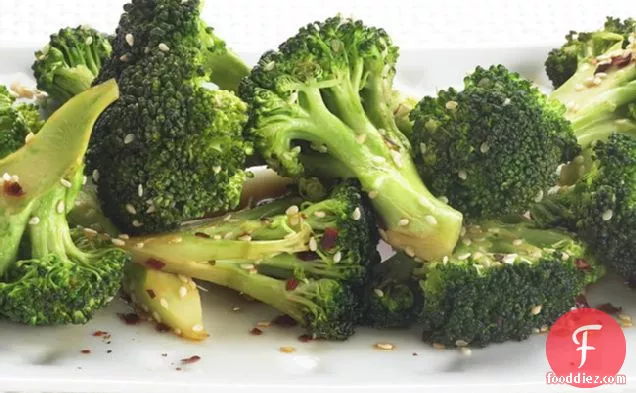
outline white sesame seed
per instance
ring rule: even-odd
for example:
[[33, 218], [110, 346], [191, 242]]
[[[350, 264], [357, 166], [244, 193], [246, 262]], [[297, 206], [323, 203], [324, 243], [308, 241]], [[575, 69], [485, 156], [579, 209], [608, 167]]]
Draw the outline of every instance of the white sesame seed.
[[481, 153], [485, 154], [490, 150], [490, 146], [487, 142], [483, 142], [480, 147], [480, 149]]
[[553, 195], [558, 193], [560, 189], [560, 186], [556, 185], [548, 189], [547, 195]]
[[420, 145], [420, 151], [422, 155], [425, 155], [427, 150], [427, 145], [425, 143], [421, 142]]
[[444, 256], [442, 260], [442, 261], [444, 264], [448, 263], [449, 259], [449, 257], [448, 256]]
[[90, 36], [85, 39], [85, 44], [88, 45], [92, 45], [93, 41], [93, 37], [91, 36]]
[[376, 164], [382, 164], [386, 162], [386, 159], [384, 157], [380, 156], [373, 156], [372, 158], [372, 162]]
[[532, 315], [538, 315], [541, 311], [542, 309], [542, 305], [539, 305], [532, 307], [531, 312]]
[[144, 191], [143, 186], [142, 184], [138, 184], [137, 191], [139, 197], [143, 197]]
[[260, 321], [255, 325], [259, 328], [267, 328], [271, 327], [271, 321]]
[[36, 216], [35, 216], [31, 218], [28, 223], [31, 225], [36, 225], [40, 223], [40, 218]]
[[232, 311], [235, 312], [237, 312], [241, 310], [241, 308], [237, 306], [233, 306], [235, 307], [232, 307]]
[[566, 252], [562, 252], [562, 260], [567, 261], [570, 257], [570, 255]]
[[246, 234], [247, 235], [243, 235], [239, 237], [238, 238], [239, 241], [251, 241], [252, 239], [252, 237], [251, 236]]
[[503, 263], [509, 264], [513, 264], [515, 261], [517, 257], [517, 254], [513, 253], [512, 254], [508, 254], [502, 259]]
[[341, 261], [342, 257], [342, 253], [339, 251], [338, 251], [334, 254], [333, 258], [333, 262], [335, 263], [339, 263]]
[[134, 134], [126, 134], [124, 138], [124, 144], [128, 144], [132, 143], [135, 139], [136, 138]]
[[402, 156], [398, 151], [392, 150], [391, 149], [390, 153], [393, 161], [398, 168], [402, 168], [403, 166]]
[[316, 251], [318, 247], [318, 245], [316, 239], [313, 237], [311, 237], [309, 241], [309, 247], [310, 251]]
[[25, 137], [25, 144], [28, 144], [35, 136], [36, 135], [31, 132], [29, 132]]
[[463, 170], [459, 170], [461, 171], [458, 171], [457, 176], [462, 180], [466, 180], [467, 178], [467, 172]]
[[511, 102], [510, 98], [506, 98], [503, 102], [502, 105], [505, 106], [509, 105]]
[[445, 107], [449, 110], [455, 110], [457, 108], [458, 104], [456, 101], [451, 101], [453, 100], [446, 102]]
[[96, 183], [99, 181], [99, 171], [96, 169], [95, 168], [92, 172], [92, 178], [95, 184]]
[[612, 219], [613, 215], [613, 210], [609, 209], [602, 214], [602, 217], [603, 221], [608, 221]]
[[180, 280], [182, 283], [186, 283], [186, 285], [189, 281], [189, 279], [185, 276], [181, 274], [178, 274], [177, 276]]
[[161, 318], [158, 312], [156, 311], [155, 310], [152, 314], [152, 317], [159, 323], [161, 323]]
[[297, 207], [299, 206], [293, 205], [289, 207], [288, 207], [285, 212], [287, 216], [295, 215], [299, 213], [299, 208]]
[[575, 90], [577, 91], [581, 91], [585, 89], [585, 86], [584, 85], [579, 83], [575, 85]]
[[457, 341], [456, 339], [455, 345], [458, 347], [464, 347], [468, 346], [468, 342], [464, 341], [466, 340], [459, 339]]
[[316, 211], [315, 213], [314, 211], [314, 215], [318, 218], [323, 218], [327, 215], [324, 212], [320, 211]]
[[437, 198], [439, 201], [445, 204], [448, 204], [449, 202], [448, 198], [445, 196], [441, 196]]
[[56, 212], [59, 214], [63, 214], [65, 211], [65, 204], [63, 200], [61, 200], [57, 203], [56, 208]]
[[164, 308], [168, 309], [169, 307], [168, 301], [164, 298], [161, 298], [160, 301], [160, 305]]
[[147, 208], [146, 213], [151, 214], [155, 212], [156, 210], [156, 209], [155, 205], [151, 205], [151, 206]]
[[425, 218], [426, 222], [431, 225], [437, 225], [438, 223], [437, 219], [434, 216], [430, 215], [426, 215]]
[[630, 315], [623, 313], [619, 313], [618, 315], [618, 319], [622, 321], [629, 322], [631, 322], [632, 321], [632, 317]]
[[513, 245], [518, 246], [522, 244], [523, 244], [523, 240], [521, 239], [516, 239], [513, 241]]
[[166, 52], [170, 50], [170, 48], [164, 43], [160, 43], [158, 46], [159, 50], [163, 52]]
[[413, 248], [409, 246], [407, 246], [404, 248], [404, 252], [411, 258], [415, 256], [415, 252]]
[[182, 242], [183, 240], [184, 239], [180, 236], [173, 236], [169, 241], [170, 244], [177, 244]]
[[273, 61], [271, 61], [269, 62], [263, 66], [263, 69], [266, 71], [271, 71], [273, 70], [275, 66], [275, 62]]
[[601, 78], [597, 76], [597, 77], [594, 78], [592, 82], [593, 85], [598, 86], [602, 83], [602, 78]]
[[[459, 260], [463, 260], [468, 259], [471, 255], [471, 253], [467, 253], [460, 255], [456, 258]], [[466, 239], [464, 240], [468, 240], [470, 239]]]
[[72, 187], [72, 183], [69, 181], [63, 178], [61, 180], [60, 178], [60, 183], [61, 183], [63, 187], [67, 188], [71, 188]]
[[381, 298], [382, 297], [384, 296], [384, 292], [380, 289], [379, 288], [375, 288], [373, 291], [376, 296]]
[[536, 195], [534, 199], [534, 201], [538, 203], [542, 201], [544, 196], [544, 192], [543, 190], [539, 190], [539, 191]]
[[370, 199], [374, 199], [377, 198], [378, 194], [378, 191], [372, 190], [374, 191], [370, 191], [368, 192], [368, 196]]
[[126, 245], [125, 241], [121, 239], [117, 238], [112, 238], [114, 239], [111, 239], [112, 244], [114, 244], [116, 246], [122, 247]]
[[375, 348], [380, 350], [384, 350], [389, 351], [387, 350], [392, 350], [396, 347], [393, 344], [389, 343], [376, 343], [374, 346]]
[[139, 249], [143, 248], [145, 244], [143, 242], [139, 242], [135, 244], [135, 247]]
[[366, 134], [361, 134], [356, 136], [356, 141], [360, 144], [364, 144], [366, 142], [367, 136]]
[[460, 347], [460, 351], [463, 356], [467, 356], [467, 357], [472, 355], [472, 351], [471, 349], [466, 347], [462, 347], [461, 349]]
[[86, 233], [84, 234], [91, 235], [96, 235], [98, 232], [93, 229], [89, 228], [85, 228], [82, 230]]
[[193, 325], [191, 329], [192, 329], [193, 332], [199, 332], [203, 331], [203, 326], [199, 324], [194, 324], [196, 325]]
[[406, 218], [405, 218], [398, 220], [398, 225], [401, 226], [408, 226], [410, 224], [410, 220]]
[[2, 179], [6, 182], [10, 182], [12, 180], [11, 176], [7, 173], [4, 173]]
[[603, 72], [599, 72], [595, 74], [597, 78], [603, 79], [607, 77], [608, 75], [607, 73]]
[[135, 208], [132, 204], [126, 204], [125, 209], [126, 207], [127, 212], [133, 215], [137, 214], [137, 212]]
[[131, 33], [127, 33], [125, 36], [125, 39], [128, 45], [132, 47], [134, 44], [134, 37]]
[[353, 212], [351, 216], [351, 218], [355, 221], [357, 221], [361, 219], [362, 215], [361, 211], [359, 207], [356, 207]]
[[131, 237], [127, 234], [120, 234], [119, 233], [118, 238], [124, 240], [129, 240], [130, 238]]
[[255, 268], [255, 265], [250, 263], [246, 263], [248, 264], [241, 264], [240, 267], [245, 270], [250, 270]]

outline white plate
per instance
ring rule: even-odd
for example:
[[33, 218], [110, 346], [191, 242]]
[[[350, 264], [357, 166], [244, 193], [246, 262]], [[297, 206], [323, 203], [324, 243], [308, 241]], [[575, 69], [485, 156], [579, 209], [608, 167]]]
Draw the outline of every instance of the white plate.
[[[215, 289], [203, 294], [205, 325], [212, 337], [203, 343], [188, 342], [169, 334], [156, 332], [149, 323], [128, 327], [119, 320], [116, 313], [128, 311], [126, 306], [117, 301], [101, 312], [87, 326], [29, 328], [0, 322], [0, 391], [39, 392], [204, 392], [215, 388], [245, 390], [267, 386], [282, 390], [322, 390], [326, 388], [362, 388], [366, 391], [402, 390], [431, 392], [461, 390], [496, 392], [566, 391], [565, 387], [548, 387], [544, 381], [549, 368], [545, 355], [545, 336], [536, 336], [524, 342], [511, 342], [473, 351], [470, 357], [462, 356], [456, 351], [437, 351], [420, 342], [420, 331], [384, 331], [361, 328], [355, 336], [343, 343], [322, 342], [302, 343], [297, 340], [302, 329], [267, 328], [262, 336], [252, 336], [247, 332], [259, 321], [269, 320], [278, 313], [265, 306], [248, 302], [228, 291]], [[402, 53], [396, 85], [416, 95], [459, 84], [462, 77], [476, 65], [503, 64], [543, 84], [543, 63], [547, 48], [521, 48], [517, 49], [455, 50], [434, 50]], [[0, 49], [0, 82], [9, 83], [17, 79], [29, 86], [34, 85], [30, 75], [31, 49]], [[589, 298], [592, 306], [607, 302], [622, 306], [636, 315], [636, 297], [616, 278], [609, 277], [591, 291]], [[622, 371], [632, 384], [636, 379], [636, 330], [627, 329], [627, 357]], [[383, 352], [372, 348], [376, 342], [389, 342], [396, 345], [396, 350]], [[91, 334], [97, 330], [108, 331], [112, 336], [110, 344]], [[202, 356], [198, 363], [182, 366], [179, 360], [194, 355]], [[280, 346], [293, 346], [298, 350], [291, 355], [278, 352]], [[236, 305], [242, 307], [238, 313], [230, 310]], [[248, 60], [255, 60], [255, 55], [245, 55]], [[80, 352], [89, 348], [90, 354]]]

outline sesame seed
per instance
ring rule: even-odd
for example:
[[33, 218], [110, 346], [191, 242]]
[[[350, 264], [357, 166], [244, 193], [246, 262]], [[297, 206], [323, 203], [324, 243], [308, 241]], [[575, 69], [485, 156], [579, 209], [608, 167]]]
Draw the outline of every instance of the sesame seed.
[[510, 98], [506, 98], [503, 102], [502, 105], [505, 106], [509, 105], [511, 102]]
[[448, 204], [449, 202], [448, 198], [445, 196], [441, 196], [437, 198], [439, 201], [445, 204]]
[[328, 149], [326, 145], [320, 145], [318, 148], [318, 152], [323, 153], [327, 153]]
[[400, 219], [398, 223], [399, 226], [408, 226], [410, 224], [410, 220], [406, 218], [402, 218], [404, 219]]
[[278, 350], [283, 353], [293, 353], [297, 350], [293, 347], [286, 346], [278, 348], [280, 349]]
[[630, 315], [623, 313], [619, 313], [618, 316], [618, 318], [622, 321], [630, 322], [632, 321], [632, 317]]
[[88, 180], [87, 176], [83, 176], [82, 181], [82, 185], [86, 185]]
[[4, 173], [3, 177], [2, 178], [5, 182], [9, 182], [13, 179], [11, 177], [8, 173]]
[[285, 213], [286, 213], [287, 217], [288, 216], [294, 215], [299, 213], [299, 209], [298, 206], [294, 205], [293, 205], [289, 207], [288, 207]]
[[250, 263], [246, 263], [248, 264], [241, 264], [240, 267], [245, 270], [250, 270], [255, 268], [255, 265]]
[[129, 59], [129, 58], [128, 54], [125, 54], [121, 56], [120, 55], [119, 60], [123, 62], [127, 62]]
[[539, 334], [541, 332], [539, 328], [533, 328], [532, 331], [533, 334]]
[[128, 144], [132, 143], [135, 139], [136, 138], [134, 134], [126, 134], [124, 138], [124, 144]]
[[513, 264], [515, 261], [517, 257], [517, 254], [513, 253], [512, 254], [508, 254], [503, 258], [502, 262], [508, 264]]
[[116, 246], [122, 247], [126, 245], [125, 241], [121, 239], [117, 238], [112, 238], [114, 239], [111, 239], [112, 244], [114, 244]]
[[466, 180], [467, 178], [467, 172], [463, 170], [459, 170], [461, 171], [458, 171], [457, 176], [462, 180]]
[[375, 349], [383, 350], [387, 351], [395, 349], [395, 345], [394, 345], [390, 343], [376, 343], [374, 346]]
[[402, 168], [403, 167], [403, 163], [401, 154], [398, 151], [392, 150], [390, 152], [393, 161], [398, 168]]
[[93, 229], [89, 228], [84, 228], [83, 230], [86, 235], [96, 235], [98, 232]]
[[193, 325], [191, 329], [192, 329], [193, 332], [199, 332], [203, 331], [203, 326], [199, 324], [194, 324], [196, 325]]
[[93, 41], [93, 37], [91, 36], [90, 36], [85, 39], [85, 44], [88, 45], [92, 45]]
[[214, 173], [216, 174], [220, 173], [222, 169], [221, 166], [213, 166], [212, 168]]
[[127, 33], [125, 36], [125, 39], [128, 45], [132, 47], [134, 44], [134, 37], [131, 33]]
[[161, 318], [158, 312], [156, 311], [155, 310], [152, 314], [152, 316], [157, 322], [161, 323]]
[[351, 216], [351, 218], [355, 221], [357, 221], [361, 219], [362, 215], [361, 211], [359, 207], [356, 207], [353, 212]]
[[166, 299], [165, 298], [161, 298], [160, 301], [160, 305], [164, 308], [168, 309], [169, 307], [169, 305]]
[[118, 238], [124, 240], [129, 240], [130, 238], [131, 237], [127, 234], [122, 234], [118, 235]]
[[309, 241], [309, 247], [310, 251], [316, 251], [318, 247], [318, 245], [316, 239], [313, 237], [311, 237]]
[[470, 246], [472, 244], [472, 240], [469, 238], [463, 238], [462, 241], [463, 244], [467, 246]]
[[542, 308], [542, 305], [536, 305], [538, 306], [534, 306], [531, 310], [531, 314], [533, 315], [537, 315], [541, 312]]
[[560, 189], [560, 186], [556, 185], [558, 186], [554, 186], [550, 188], [549, 187], [547, 194], [549, 195], [553, 195], [558, 193]]
[[129, 214], [135, 215], [137, 212], [135, 208], [132, 204], [126, 204], [125, 208]]
[[99, 179], [99, 171], [96, 169], [95, 168], [92, 172], [92, 178], [95, 183], [97, 183]]
[[513, 245], [518, 246], [522, 244], [523, 244], [523, 240], [521, 239], [516, 239], [513, 241]]
[[585, 86], [584, 85], [579, 83], [575, 85], [575, 90], [577, 91], [581, 91], [585, 89]]
[[544, 192], [543, 190], [539, 190], [539, 191], [536, 195], [534, 199], [534, 201], [538, 203], [542, 201], [544, 196]]
[[570, 257], [570, 255], [566, 252], [562, 252], [562, 260], [567, 261]]
[[182, 334], [182, 330], [178, 328], [174, 328], [173, 332], [175, 332], [173, 333], [179, 336]]
[[445, 105], [446, 109], [451, 110], [455, 110], [457, 108], [458, 104], [456, 101], [447, 101]]
[[320, 211], [316, 211], [315, 213], [314, 211], [314, 215], [318, 218], [323, 218], [327, 215], [324, 212]]
[[[459, 260], [463, 260], [468, 259], [471, 255], [471, 253], [467, 253], [460, 255], [456, 258]], [[470, 240], [468, 239], [467, 239], [465, 240]]]
[[63, 214], [65, 211], [65, 204], [63, 200], [61, 200], [57, 203], [56, 208], [56, 212], [59, 214]]
[[549, 328], [548, 326], [542, 326], [540, 330], [543, 333], [548, 332]]
[[372, 158], [372, 162], [376, 164], [382, 164], [386, 162], [386, 159], [384, 157], [380, 156], [373, 156]]
[[35, 136], [36, 135], [31, 132], [29, 132], [25, 137], [25, 143], [28, 144]]
[[468, 346], [468, 342], [464, 341], [466, 340], [459, 339], [457, 341], [456, 339], [455, 345], [458, 347], [464, 347]]
[[342, 259], [342, 255], [341, 251], [337, 251], [334, 255], [333, 258], [333, 262], [335, 263], [339, 263], [341, 260]]
[[271, 321], [260, 321], [258, 322], [257, 322], [256, 326], [260, 328], [267, 328], [271, 327]]
[[480, 151], [484, 154], [486, 153], [490, 150], [490, 146], [487, 142], [483, 142], [480, 147]]
[[169, 241], [170, 244], [177, 244], [182, 242], [183, 240], [184, 239], [180, 236], [173, 236]]
[[375, 288], [373, 291], [376, 296], [381, 298], [382, 297], [384, 296], [384, 292], [380, 289], [379, 288]]
[[357, 136], [356, 137], [356, 141], [360, 144], [364, 144], [366, 142], [367, 136], [366, 134], [361, 134]]
[[273, 70], [275, 66], [275, 62], [273, 61], [271, 61], [269, 62], [263, 66], [263, 69], [266, 71], [271, 71]]
[[235, 307], [232, 307], [232, 311], [235, 312], [237, 312], [241, 310], [241, 308], [237, 306], [233, 306]]
[[599, 72], [595, 74], [597, 78], [603, 79], [607, 77], [608, 75], [607, 73], [603, 72]]
[[609, 209], [602, 214], [602, 217], [603, 221], [608, 221], [612, 219], [613, 215], [613, 210]]
[[408, 246], [407, 245], [404, 249], [405, 253], [410, 257], [414, 257], [415, 256], [415, 252], [412, 247]]
[[462, 347], [460, 350], [461, 354], [465, 356], [471, 356], [472, 354], [472, 350], [470, 348]]
[[426, 217], [425, 215], [425, 220], [431, 225], [437, 225], [438, 223], [437, 219], [433, 216], [431, 215], [427, 215]]
[[425, 155], [427, 150], [427, 145], [425, 143], [421, 142], [420, 145], [420, 151], [422, 155]]
[[247, 235], [243, 235], [239, 237], [238, 236], [238, 240], [243, 241], [251, 241], [252, 239], [252, 237], [251, 236], [246, 234]]
[[440, 350], [446, 349], [446, 346], [440, 343], [434, 343], [432, 344], [433, 348]]
[[137, 191], [139, 192], [137, 192], [139, 197], [143, 197], [144, 191], [143, 186], [142, 184], [138, 184]]
[[368, 192], [368, 196], [370, 199], [374, 199], [377, 198], [378, 194], [378, 191], [372, 190], [374, 191], [370, 191]]
[[164, 43], [160, 43], [158, 46], [159, 50], [163, 52], [167, 52], [171, 49]]
[[135, 247], [139, 249], [143, 248], [145, 244], [143, 242], [139, 242], [135, 244]]
[[40, 218], [36, 216], [35, 216], [31, 218], [28, 223], [31, 225], [36, 225], [40, 223]]
[[620, 323], [622, 327], [627, 328], [629, 328], [633, 326], [633, 323], [630, 321], [621, 321]]
[[442, 261], [444, 264], [448, 263], [449, 259], [449, 257], [448, 256], [444, 256], [442, 260]]
[[594, 78], [592, 82], [593, 85], [598, 86], [602, 83], [602, 78], [601, 78], [597, 76], [597, 77]]

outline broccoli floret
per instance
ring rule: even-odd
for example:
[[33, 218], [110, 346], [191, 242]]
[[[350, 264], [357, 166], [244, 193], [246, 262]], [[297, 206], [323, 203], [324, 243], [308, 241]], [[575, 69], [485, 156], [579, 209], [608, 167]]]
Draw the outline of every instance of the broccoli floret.
[[361, 317], [363, 289], [367, 268], [380, 260], [375, 247], [377, 240], [373, 218], [359, 189], [351, 180], [335, 186], [327, 199], [314, 203], [306, 201], [299, 206], [286, 203], [291, 197], [255, 208], [189, 225], [179, 232], [146, 237], [130, 238], [123, 247], [132, 254], [134, 261], [150, 268], [204, 280], [236, 290], [273, 307], [295, 319], [318, 337], [339, 340], [348, 338]]
[[615, 269], [624, 278], [630, 282], [636, 282], [636, 241], [636, 174], [636, 137], [623, 134], [614, 134], [606, 142], [596, 142], [593, 152], [592, 168], [575, 185], [560, 188], [558, 192], [532, 208], [531, 213], [536, 222], [544, 226], [562, 226], [578, 232], [589, 245], [597, 260]]
[[248, 78], [243, 80], [240, 90], [241, 97], [250, 105], [250, 118], [247, 127], [260, 153], [270, 166], [284, 176], [353, 177], [359, 179], [365, 192], [371, 196], [373, 206], [380, 217], [388, 241], [397, 248], [409, 248], [424, 260], [451, 253], [459, 234], [462, 220], [461, 214], [433, 197], [422, 182], [410, 157], [408, 141], [398, 128], [393, 117], [393, 80], [398, 51], [384, 30], [365, 26], [362, 22], [338, 17], [308, 25], [279, 46], [278, 50], [265, 52]]
[[36, 106], [32, 104], [16, 104], [15, 99], [6, 87], [0, 85], [0, 160], [23, 146], [28, 135], [37, 133], [43, 124]]
[[108, 37], [89, 26], [80, 26], [75, 28], [67, 27], [61, 29], [56, 33], [51, 35], [47, 45], [35, 52], [35, 60], [32, 66], [38, 89], [45, 91], [52, 100], [58, 104], [62, 104], [75, 95], [91, 87], [93, 81], [98, 74], [103, 64], [111, 55], [112, 48]]
[[424, 301], [421, 313], [421, 320], [424, 325], [424, 341], [441, 344], [448, 347], [467, 346], [483, 347], [491, 343], [524, 339], [545, 326], [549, 326], [576, 304], [575, 298], [584, 290], [586, 285], [596, 281], [604, 274], [604, 268], [589, 257], [585, 245], [567, 233], [554, 230], [535, 229], [534, 224], [525, 222], [505, 223], [494, 221], [486, 221], [468, 227], [454, 254], [449, 258], [424, 265], [416, 275], [423, 278], [420, 284]]
[[118, 80], [122, 94], [121, 99], [107, 109], [97, 122], [87, 161], [106, 213], [120, 229], [128, 233], [150, 233], [174, 229], [183, 220], [203, 217], [207, 213], [235, 208], [239, 202], [242, 185], [246, 177], [244, 166], [246, 155], [252, 151], [251, 144], [242, 135], [247, 116], [247, 105], [228, 90], [207, 90], [202, 84], [215, 74], [206, 64], [234, 57], [222, 44], [212, 45], [210, 41], [219, 41], [200, 21], [200, 1], [160, 0], [144, 0], [126, 4], [113, 43], [113, 56], [104, 65], [96, 81], [113, 76]]
[[126, 253], [114, 247], [85, 250], [80, 249], [82, 241], [74, 241], [66, 216], [83, 182], [83, 159], [95, 120], [106, 107], [118, 98], [118, 88], [113, 80], [75, 96], [50, 117], [41, 130], [28, 143], [0, 161], [0, 173], [3, 173], [0, 200], [0, 213], [4, 218], [0, 223], [0, 316], [5, 319], [33, 325], [52, 324], [85, 323], [91, 318], [94, 312], [108, 303], [119, 289], [123, 265], [130, 259]]
[[551, 101], [528, 81], [500, 65], [486, 69], [479, 67], [464, 79], [464, 90], [458, 91], [452, 88], [439, 92], [436, 97], [424, 97], [410, 115], [415, 125], [411, 135], [412, 155], [424, 181], [435, 195], [448, 200], [451, 205], [464, 213], [466, 217], [474, 219], [524, 213], [535, 200], [541, 198], [557, 181], [555, 170], [561, 163], [567, 163], [578, 154], [579, 149], [569, 124], [564, 118], [565, 108], [560, 103]]

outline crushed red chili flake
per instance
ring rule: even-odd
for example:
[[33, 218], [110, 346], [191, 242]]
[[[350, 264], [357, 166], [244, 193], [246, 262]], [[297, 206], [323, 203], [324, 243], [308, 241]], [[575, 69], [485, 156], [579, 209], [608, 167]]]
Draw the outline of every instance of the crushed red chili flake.
[[281, 315], [279, 316], [278, 316], [272, 320], [272, 324], [273, 324], [280, 327], [293, 327], [295, 326], [299, 323], [288, 315]]
[[580, 258], [575, 260], [575, 265], [577, 269], [585, 271], [588, 270], [592, 267], [591, 266], [586, 260]]
[[128, 325], [134, 325], [138, 324], [142, 321], [141, 320], [138, 314], [134, 313], [128, 313], [126, 314], [122, 313], [118, 313], [118, 315], [121, 320]]
[[576, 307], [579, 308], [591, 308], [589, 304], [585, 295], [578, 295], [575, 300]]
[[146, 291], [148, 295], [151, 299], [154, 299], [156, 297], [156, 293], [151, 289], [147, 289]]
[[250, 334], [252, 335], [259, 336], [263, 334], [263, 331], [261, 329], [257, 328], [254, 328], [250, 330]]
[[339, 233], [337, 229], [333, 228], [326, 228], [323, 233], [323, 235], [320, 242], [321, 246], [324, 250], [328, 250], [333, 249], [336, 245]]
[[24, 195], [24, 191], [20, 184], [18, 182], [12, 181], [5, 181], [3, 185], [4, 193], [10, 196], [17, 197], [19, 197]]
[[286, 285], [285, 287], [287, 291], [292, 291], [297, 288], [298, 284], [298, 282], [296, 279], [292, 278], [291, 278], [286, 281]]
[[111, 351], [110, 349], [105, 352], [107, 353], [112, 353], [112, 349]]
[[196, 232], [195, 235], [197, 237], [209, 239], [210, 237], [211, 236], [206, 233], [202, 232]]
[[163, 262], [159, 260], [153, 258], [149, 258], [146, 262], [145, 264], [150, 268], [157, 270], [162, 270], [165, 266], [166, 264]]
[[611, 315], [617, 315], [622, 312], [622, 307], [618, 307], [613, 305], [610, 303], [604, 303], [597, 307], [595, 307], [599, 310]]
[[155, 327], [156, 331], [161, 332], [161, 333], [171, 331], [171, 328], [167, 325], [163, 323], [157, 323]]
[[180, 367], [178, 367], [174, 370], [178, 371], [182, 371], [182, 368]]
[[190, 364], [198, 362], [201, 358], [201, 357], [197, 355], [194, 355], [188, 358], [182, 359], [181, 358], [181, 363], [184, 364]]
[[298, 338], [300, 342], [305, 343], [313, 341], [313, 337], [312, 336], [307, 334], [302, 334], [304, 335], [300, 335]]
[[167, 353], [162, 353], [161, 356], [163, 357], [167, 357]]
[[91, 352], [91, 350], [87, 349], [82, 349], [80, 352], [83, 354], [90, 354]]
[[302, 261], [311, 261], [318, 260], [319, 258], [318, 254], [316, 252], [308, 251], [304, 251], [295, 254], [297, 259], [301, 260]]
[[99, 330], [97, 330], [91, 335], [95, 337], [100, 337], [108, 335], [108, 332]]
[[631, 52], [623, 56], [617, 56], [612, 58], [612, 65], [615, 65], [618, 69], [622, 68], [626, 66], [631, 62], [632, 58], [632, 54]]

